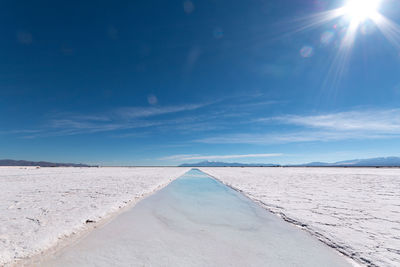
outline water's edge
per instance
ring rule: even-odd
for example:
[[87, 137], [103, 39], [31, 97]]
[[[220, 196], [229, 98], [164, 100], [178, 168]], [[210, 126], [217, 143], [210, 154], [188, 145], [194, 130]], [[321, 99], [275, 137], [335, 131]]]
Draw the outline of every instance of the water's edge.
[[81, 228], [76, 231], [69, 234], [58, 239], [56, 243], [52, 246], [43, 250], [39, 251], [32, 255], [25, 257], [16, 259], [12, 262], [5, 264], [5, 266], [15, 267], [18, 266], [35, 266], [44, 259], [59, 252], [67, 247], [72, 246], [80, 241], [90, 234], [94, 230], [102, 227], [113, 221], [115, 219], [120, 215], [127, 212], [133, 208], [140, 202], [155, 194], [166, 187], [174, 181], [185, 175], [187, 172], [175, 178], [171, 178], [167, 183], [160, 185], [152, 191], [146, 194], [139, 198], [134, 197], [118, 209], [108, 214], [96, 221], [92, 223], [88, 223], [82, 222]]
[[[245, 192], [226, 183], [214, 176], [198, 168], [193, 168], [176, 178], [171, 178], [168, 182], [156, 188], [156, 189], [140, 198], [134, 199], [116, 211], [108, 215], [95, 223], [87, 224], [85, 226], [82, 230], [74, 233], [58, 240], [55, 246], [40, 252], [31, 257], [22, 259], [16, 262], [12, 266], [16, 265], [21, 266], [36, 266], [45, 259], [59, 252], [67, 247], [73, 246], [89, 235], [94, 229], [103, 227], [115, 219], [120, 215], [131, 210], [139, 203], [162, 190], [176, 180], [184, 176], [190, 171], [195, 170], [201, 172], [222, 185], [227, 187], [233, 190], [243, 197], [247, 199], [254, 204], [284, 220], [282, 223], [289, 223], [300, 228], [329, 247], [334, 249], [337, 254], [344, 258], [354, 266], [361, 266], [357, 264], [352, 257], [342, 251], [329, 239], [325, 240], [323, 236], [309, 228], [300, 222], [287, 217], [285, 214], [274, 212], [269, 209], [267, 205], [249, 195]], [[368, 266], [376, 266], [370, 264]]]
[[352, 252], [348, 251], [343, 247], [333, 241], [309, 226], [295, 219], [291, 218], [284, 213], [275, 211], [269, 208], [268, 204], [265, 203], [257, 199], [246, 192], [229, 184], [210, 174], [205, 171], [198, 169], [200, 171], [219, 182], [228, 187], [234, 190], [262, 208], [280, 218], [286, 222], [291, 224], [310, 234], [324, 244], [338, 252], [338, 254], [344, 257], [354, 266], [362, 266], [379, 267], [371, 262], [355, 256]]

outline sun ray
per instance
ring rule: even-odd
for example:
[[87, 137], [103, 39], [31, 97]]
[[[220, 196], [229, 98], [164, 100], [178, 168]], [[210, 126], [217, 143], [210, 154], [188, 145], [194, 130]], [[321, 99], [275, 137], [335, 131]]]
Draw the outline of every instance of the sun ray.
[[340, 47], [342, 49], [351, 49], [354, 43], [358, 28], [359, 28], [360, 24], [359, 20], [355, 20], [351, 21], [349, 26], [343, 39]]
[[384, 16], [379, 13], [377, 13], [371, 18], [373, 22], [374, 22], [385, 37], [388, 41], [392, 43], [397, 49], [400, 49], [400, 26]]
[[374, 23], [387, 40], [392, 44], [400, 51], [400, 26], [380, 13], [380, 8], [384, 0], [347, 0], [342, 7], [299, 18], [295, 22], [297, 27], [295, 32], [299, 32], [307, 30], [331, 23], [336, 34], [338, 49], [336, 54], [331, 61], [330, 67], [323, 86], [325, 88], [336, 88], [349, 66], [349, 63], [356, 39], [361, 27], [370, 22]]
[[297, 23], [296, 30], [293, 32], [299, 32], [314, 28], [330, 22], [333, 20], [338, 18], [344, 14], [344, 9], [342, 8], [338, 8], [332, 10], [316, 13], [308, 16], [304, 16], [291, 21], [291, 23]]

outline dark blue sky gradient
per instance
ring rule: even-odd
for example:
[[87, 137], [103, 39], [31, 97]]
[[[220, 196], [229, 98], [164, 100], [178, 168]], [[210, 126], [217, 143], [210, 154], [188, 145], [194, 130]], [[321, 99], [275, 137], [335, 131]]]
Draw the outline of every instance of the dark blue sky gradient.
[[[149, 1], [3, 1], [0, 10], [0, 115], [0, 158], [80, 162], [119, 165], [172, 165], [188, 161], [211, 160], [288, 163], [312, 161], [333, 161], [358, 157], [400, 155], [395, 148], [400, 146], [400, 47], [388, 40], [371, 21], [361, 26], [346, 62], [337, 59], [344, 54], [339, 45], [347, 26], [338, 19], [304, 31], [298, 30], [309, 22], [300, 18], [342, 6], [343, 1], [223, 1]], [[400, 6], [396, 1], [385, 0], [381, 12], [398, 24]], [[330, 40], [321, 42], [323, 33]], [[275, 154], [257, 157], [252, 154]]]

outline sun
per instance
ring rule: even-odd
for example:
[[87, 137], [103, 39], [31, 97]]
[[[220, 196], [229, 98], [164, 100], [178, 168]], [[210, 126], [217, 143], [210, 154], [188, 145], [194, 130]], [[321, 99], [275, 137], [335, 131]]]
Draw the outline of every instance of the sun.
[[375, 17], [378, 13], [382, 0], [348, 0], [344, 7], [343, 8], [343, 13], [350, 18], [350, 20], [360, 23], [368, 19], [373, 19], [374, 15]]
[[[388, 0], [332, 0], [332, 2], [338, 2], [336, 8], [325, 10], [294, 20], [300, 24], [295, 32], [299, 32], [314, 28], [324, 27], [324, 31], [321, 35], [320, 41], [323, 46], [332, 45], [337, 49], [336, 55], [333, 59], [332, 65], [329, 71], [329, 76], [333, 78], [326, 82], [336, 86], [347, 68], [351, 54], [353, 48], [358, 35], [362, 35], [364, 39], [369, 38], [371, 39], [376, 37], [375, 32], [380, 32], [393, 45], [396, 50], [396, 56], [400, 50], [400, 25], [391, 19], [385, 16], [385, 11], [388, 11], [400, 13], [399, 9], [395, 6], [391, 7], [394, 1]], [[315, 53], [315, 49], [311, 46], [305, 45], [300, 51], [300, 55], [305, 58], [310, 57]]]

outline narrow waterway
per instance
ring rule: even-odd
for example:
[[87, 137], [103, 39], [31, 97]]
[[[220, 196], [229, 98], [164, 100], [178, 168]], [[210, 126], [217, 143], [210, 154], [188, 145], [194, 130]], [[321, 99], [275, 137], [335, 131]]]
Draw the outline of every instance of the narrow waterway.
[[263, 209], [239, 193], [213, 179], [195, 168], [155, 194], [145, 199], [101, 228], [96, 229], [77, 243], [70, 246], [42, 262], [40, 266], [336, 266], [350, 266], [346, 259], [330, 248], [294, 226], [287, 223]]

